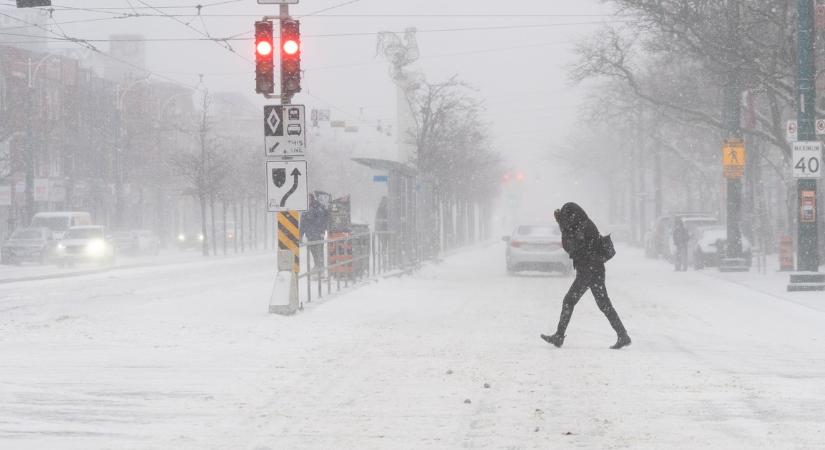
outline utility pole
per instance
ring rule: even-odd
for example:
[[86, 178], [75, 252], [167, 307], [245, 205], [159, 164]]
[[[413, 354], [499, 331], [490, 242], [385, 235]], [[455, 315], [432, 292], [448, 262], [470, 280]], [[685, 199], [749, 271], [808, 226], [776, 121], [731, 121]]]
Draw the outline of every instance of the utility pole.
[[[814, 19], [813, 0], [797, 0], [797, 109], [798, 143], [794, 143], [794, 153], [805, 144], [811, 144], [818, 156], [817, 173], [821, 160], [821, 145], [817, 140], [815, 132], [815, 104]], [[798, 228], [797, 253], [797, 271], [805, 273], [791, 274], [788, 291], [813, 290], [825, 290], [825, 274], [817, 274], [819, 265], [816, 204], [817, 200], [817, 178], [799, 177], [797, 182]], [[796, 166], [796, 155], [791, 163]]]
[[738, 28], [740, 24], [739, 0], [726, 0], [726, 10], [728, 26], [728, 40], [732, 47], [727, 56], [727, 78], [724, 93], [724, 106], [723, 117], [726, 128], [726, 139], [723, 148], [723, 160], [725, 167], [725, 175], [727, 184], [726, 209], [726, 216], [727, 235], [725, 251], [725, 256], [720, 262], [719, 270], [724, 271], [748, 271], [749, 267], [743, 256], [741, 225], [742, 197], [742, 178], [744, 174], [745, 156], [741, 125], [741, 83], [735, 51], [740, 47], [740, 37]]

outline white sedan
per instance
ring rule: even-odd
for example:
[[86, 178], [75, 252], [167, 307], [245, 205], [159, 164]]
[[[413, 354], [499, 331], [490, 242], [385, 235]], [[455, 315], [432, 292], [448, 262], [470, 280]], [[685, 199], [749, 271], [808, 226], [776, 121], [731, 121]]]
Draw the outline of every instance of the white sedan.
[[106, 234], [105, 228], [101, 226], [79, 226], [70, 228], [66, 231], [56, 248], [56, 257], [59, 267], [70, 266], [80, 262], [89, 262], [113, 266], [115, 258], [114, 246], [111, 240]]
[[568, 275], [572, 270], [572, 262], [562, 247], [561, 233], [557, 225], [519, 225], [510, 236], [506, 236], [502, 239], [507, 243], [506, 254], [506, 264], [508, 275], [523, 270], [558, 271]]

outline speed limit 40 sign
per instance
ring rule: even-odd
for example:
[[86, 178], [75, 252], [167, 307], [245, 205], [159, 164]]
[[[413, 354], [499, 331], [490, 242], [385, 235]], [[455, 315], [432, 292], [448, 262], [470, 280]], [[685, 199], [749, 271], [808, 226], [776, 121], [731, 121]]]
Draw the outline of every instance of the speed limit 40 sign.
[[796, 178], [820, 178], [822, 171], [822, 143], [817, 141], [802, 141], [793, 143], [792, 164], [793, 176]]

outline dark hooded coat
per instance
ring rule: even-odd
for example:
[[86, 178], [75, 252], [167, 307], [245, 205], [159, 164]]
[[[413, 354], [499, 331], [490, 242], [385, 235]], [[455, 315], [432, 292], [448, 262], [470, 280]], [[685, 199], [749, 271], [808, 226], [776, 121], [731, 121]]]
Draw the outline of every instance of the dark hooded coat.
[[301, 236], [302, 238], [305, 234], [310, 241], [324, 240], [324, 234], [327, 230], [329, 222], [329, 213], [317, 199], [311, 196], [310, 201], [309, 209], [302, 214], [300, 225]]
[[604, 271], [604, 265], [599, 254], [600, 242], [600, 235], [596, 226], [589, 218], [586, 213], [578, 204], [570, 202], [565, 204], [561, 209], [556, 211], [555, 215], [562, 233], [562, 244], [564, 249], [573, 261], [574, 267], [578, 270]]

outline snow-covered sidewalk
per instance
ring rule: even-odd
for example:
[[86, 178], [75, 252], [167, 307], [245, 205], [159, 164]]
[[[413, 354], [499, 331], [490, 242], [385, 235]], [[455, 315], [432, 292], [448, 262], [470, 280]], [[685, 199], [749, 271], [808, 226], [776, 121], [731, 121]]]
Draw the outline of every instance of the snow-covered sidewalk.
[[557, 350], [537, 337], [554, 326], [570, 278], [535, 275], [509, 277], [504, 274], [503, 248], [498, 245], [458, 254], [411, 277], [381, 281], [334, 298], [313, 303], [293, 318], [266, 314], [275, 257], [254, 256], [0, 286], [0, 448], [268, 449], [471, 448], [821, 448], [825, 443], [825, 315], [823, 311], [700, 272], [674, 273], [671, 268], [624, 248], [608, 268], [608, 289], [635, 342], [621, 352], [607, 349], [616, 337], [587, 293], [574, 314], [565, 346]]

